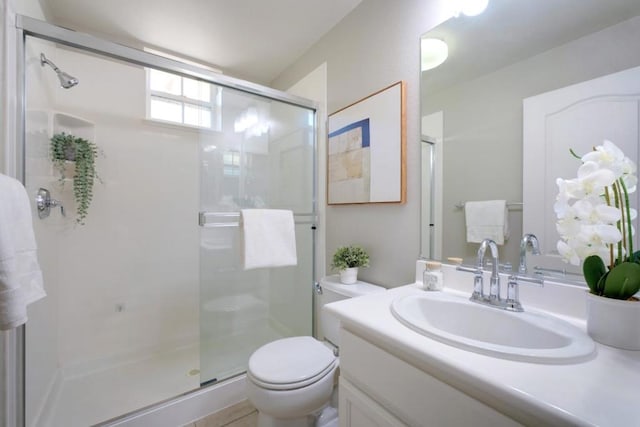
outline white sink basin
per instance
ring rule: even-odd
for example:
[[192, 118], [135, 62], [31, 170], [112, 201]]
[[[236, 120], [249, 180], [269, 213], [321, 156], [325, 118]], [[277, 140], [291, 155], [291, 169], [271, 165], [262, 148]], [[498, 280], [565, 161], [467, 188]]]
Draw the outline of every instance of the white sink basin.
[[512, 312], [472, 302], [465, 298], [442, 292], [426, 292], [397, 298], [392, 304], [391, 309], [394, 316], [404, 325], [426, 336], [456, 347], [501, 358], [540, 363], [573, 363], [589, 359], [595, 350], [594, 342], [585, 332], [570, 324], [557, 318], [527, 311], [519, 313]]

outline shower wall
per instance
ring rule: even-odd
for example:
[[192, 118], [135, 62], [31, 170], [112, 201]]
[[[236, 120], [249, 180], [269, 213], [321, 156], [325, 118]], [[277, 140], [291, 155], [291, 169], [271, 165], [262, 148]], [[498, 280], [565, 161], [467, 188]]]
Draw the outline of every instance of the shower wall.
[[[198, 245], [199, 240], [196, 216], [198, 201], [198, 149], [199, 133], [145, 121], [145, 76], [144, 69], [58, 48], [60, 62], [80, 75], [83, 83], [71, 91], [58, 90], [55, 108], [95, 123], [95, 141], [103, 152], [97, 165], [102, 182], [96, 183], [94, 200], [85, 226], [74, 226], [72, 219], [65, 219], [65, 241], [61, 246], [61, 281], [70, 286], [60, 298], [60, 326], [64, 333], [59, 338], [61, 363], [65, 365], [78, 361], [90, 360], [124, 352], [129, 354], [159, 346], [171, 346], [197, 339]], [[59, 196], [70, 195], [67, 187]], [[74, 206], [67, 198], [67, 206]]]
[[156, 124], [145, 119], [145, 70], [141, 68], [65, 49], [58, 49], [60, 61], [83, 82], [72, 90], [58, 90], [55, 108], [94, 123], [95, 141], [104, 153], [98, 159], [98, 173], [102, 181], [95, 184], [95, 194], [85, 226], [71, 226], [66, 231], [67, 244], [61, 252], [66, 258], [61, 261], [61, 281], [69, 285], [60, 299], [61, 316], [60, 327], [65, 333], [59, 339], [62, 364], [99, 359], [109, 356], [126, 356], [193, 343], [197, 339], [198, 255], [199, 234], [197, 221], [199, 172], [197, 168], [200, 132], [175, 126]]
[[[28, 401], [32, 409], [27, 413], [47, 415], [46, 402], [54, 401], [63, 379], [86, 374], [147, 357], [151, 354], [198, 344], [198, 259], [199, 233], [197, 221], [199, 173], [198, 166], [200, 131], [150, 122], [145, 119], [145, 68], [120, 63], [29, 38], [27, 45], [27, 162], [29, 195], [34, 195], [38, 187], [48, 188], [53, 198], [61, 200], [67, 211], [66, 218], [55, 208], [49, 218], [41, 220], [34, 214], [41, 263], [46, 281], [47, 298], [30, 307], [30, 321], [27, 329]], [[87, 137], [100, 146], [97, 168], [101, 181], [95, 183], [93, 200], [84, 226], [75, 224], [71, 182], [67, 181], [62, 189], [48, 159], [49, 137], [60, 130]], [[54, 72], [39, 65], [40, 51], [80, 79], [81, 84], [70, 90], [60, 89]], [[196, 376], [186, 389], [176, 390], [176, 394], [198, 386]]]

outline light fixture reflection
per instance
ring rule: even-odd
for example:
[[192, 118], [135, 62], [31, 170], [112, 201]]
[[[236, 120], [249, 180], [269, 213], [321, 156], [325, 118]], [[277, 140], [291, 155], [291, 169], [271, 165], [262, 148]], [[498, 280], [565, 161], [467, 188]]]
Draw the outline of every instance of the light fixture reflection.
[[234, 120], [234, 131], [237, 133], [245, 133], [245, 137], [251, 137], [253, 136], [258, 137], [268, 132], [270, 127], [269, 124], [265, 118], [265, 114], [260, 111], [255, 107], [250, 107]]
[[448, 46], [443, 40], [432, 38], [421, 38], [421, 70], [424, 71], [435, 68], [445, 62], [448, 56]]
[[461, 13], [467, 16], [475, 16], [481, 14], [488, 7], [489, 0], [452, 0], [454, 5], [454, 9], [453, 14], [457, 17]]

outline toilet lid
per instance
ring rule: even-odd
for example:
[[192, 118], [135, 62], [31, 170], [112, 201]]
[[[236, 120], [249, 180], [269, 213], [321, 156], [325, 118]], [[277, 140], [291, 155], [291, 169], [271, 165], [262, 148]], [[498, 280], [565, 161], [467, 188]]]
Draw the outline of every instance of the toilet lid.
[[332, 369], [336, 362], [336, 358], [330, 349], [312, 337], [303, 336], [280, 339], [269, 343], [261, 347], [253, 353], [249, 360], [248, 370], [252, 378], [271, 388], [295, 388], [294, 385], [304, 386], [323, 376]]

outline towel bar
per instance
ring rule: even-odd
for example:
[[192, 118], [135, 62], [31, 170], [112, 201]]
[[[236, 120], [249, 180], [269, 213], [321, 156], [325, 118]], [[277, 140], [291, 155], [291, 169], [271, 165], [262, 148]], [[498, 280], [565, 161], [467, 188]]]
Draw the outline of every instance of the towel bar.
[[[236, 219], [240, 217], [240, 212], [199, 212], [198, 217], [198, 224], [202, 227], [208, 228], [225, 227], [237, 227], [240, 225], [239, 221], [210, 221], [210, 219], [217, 218], [223, 218]], [[294, 213], [295, 224], [314, 224], [317, 222], [317, 218], [316, 214], [310, 213]], [[298, 220], [298, 218], [306, 220]]]
[[[510, 210], [521, 209], [523, 208], [523, 202], [507, 202], [506, 204], [508, 209]], [[458, 209], [462, 209], [466, 206], [465, 205], [466, 202], [462, 201], [459, 202], [454, 205]]]

